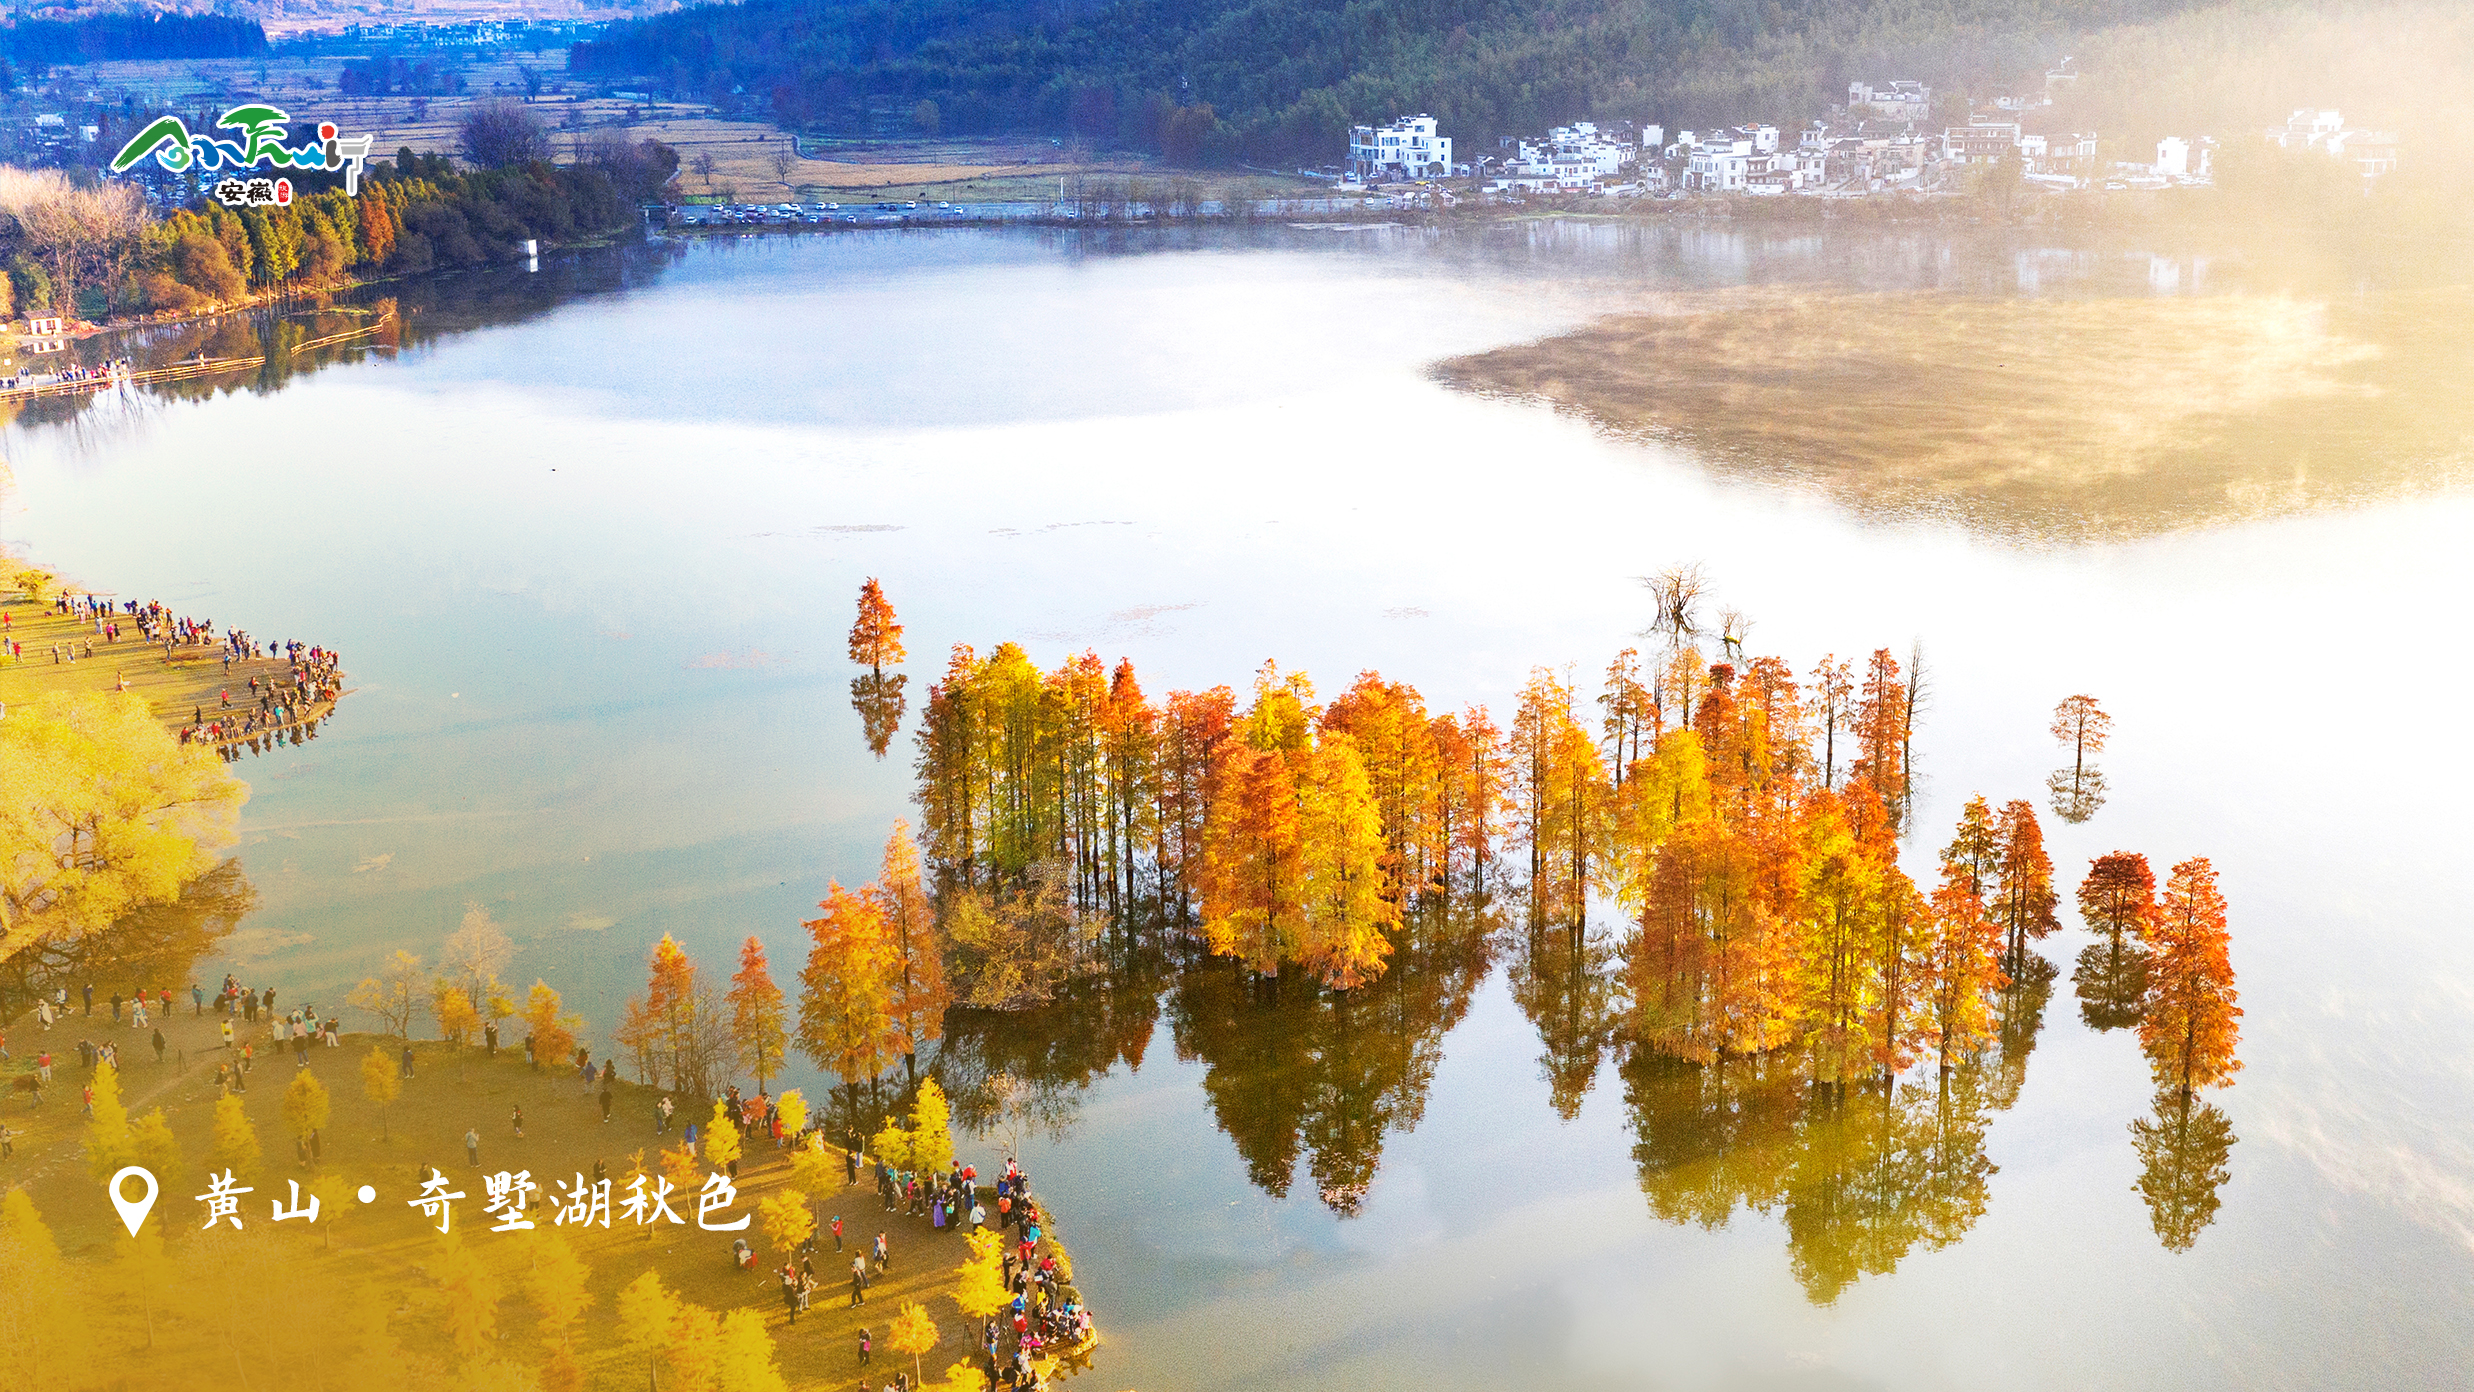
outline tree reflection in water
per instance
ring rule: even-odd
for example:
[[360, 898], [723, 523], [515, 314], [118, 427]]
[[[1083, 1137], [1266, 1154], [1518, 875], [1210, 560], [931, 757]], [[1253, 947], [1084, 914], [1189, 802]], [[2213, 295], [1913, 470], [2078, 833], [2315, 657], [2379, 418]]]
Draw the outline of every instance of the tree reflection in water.
[[1013, 1012], [956, 1007], [948, 1011], [933, 1071], [950, 1102], [954, 1124], [975, 1135], [1016, 1147], [1025, 1137], [1060, 1138], [1071, 1128], [1087, 1091], [1120, 1063], [1139, 1071], [1159, 1016], [1159, 999], [1170, 969], [1156, 949], [1140, 949], [1115, 962], [1109, 972], [1073, 978], [1047, 1004]]
[[2099, 941], [2080, 951], [2072, 977], [2083, 1020], [2091, 1028], [2100, 1032], [2137, 1026], [2146, 989], [2146, 955], [2139, 947], [2114, 941]]
[[1555, 1113], [1567, 1122], [1575, 1118], [1606, 1054], [1613, 1045], [1620, 1020], [1618, 995], [1608, 967], [1618, 959], [1618, 947], [1605, 933], [1587, 934], [1579, 927], [1551, 927], [1528, 930], [1511, 965], [1510, 984], [1514, 1001], [1537, 1030], [1545, 1047], [1539, 1062]]
[[851, 707], [861, 717], [864, 737], [871, 752], [879, 759], [883, 759], [906, 711], [905, 687], [907, 679], [904, 674], [871, 671], [860, 675], [851, 682]]
[[1635, 1048], [1623, 1072], [1641, 1182], [1652, 1215], [1669, 1222], [1721, 1229], [1739, 1210], [1778, 1215], [1786, 1227], [1792, 1270], [1814, 1304], [1830, 1305], [1861, 1276], [1887, 1274], [1912, 1250], [1934, 1250], [1957, 1242], [1983, 1214], [1994, 1166], [1983, 1151], [1990, 1120], [2018, 1097], [2057, 972], [2038, 957], [2003, 996], [1997, 1042], [1949, 1073], [1839, 1086], [1811, 1083], [1798, 1049], [1697, 1064]]
[[2168, 1252], [2188, 1251], [2221, 1205], [2217, 1190], [2229, 1179], [2229, 1153], [2236, 1140], [2228, 1117], [2217, 1106], [2174, 1088], [2158, 1092], [2151, 1115], [2130, 1122], [2130, 1131], [2143, 1168], [2136, 1187], [2148, 1203], [2154, 1230]]
[[13, 1015], [58, 985], [91, 982], [122, 992], [185, 988], [196, 962], [217, 950], [259, 901], [239, 858], [227, 859], [185, 885], [174, 899], [136, 909], [117, 920], [105, 931], [53, 939], [29, 945], [0, 962], [0, 1018]]
[[1169, 1012], [1178, 1056], [1205, 1064], [1203, 1087], [1220, 1126], [1234, 1141], [1254, 1184], [1277, 1198], [1289, 1193], [1301, 1151], [1323, 1203], [1345, 1218], [1359, 1212], [1377, 1170], [1385, 1136], [1417, 1125], [1442, 1054], [1442, 1037], [1463, 1018], [1492, 964], [1491, 914], [1467, 905], [1412, 911], [1390, 967], [1378, 981], [1352, 992], [1325, 991], [1303, 977], [1251, 977], [1227, 961], [1197, 963], [1180, 972], [1170, 993]]

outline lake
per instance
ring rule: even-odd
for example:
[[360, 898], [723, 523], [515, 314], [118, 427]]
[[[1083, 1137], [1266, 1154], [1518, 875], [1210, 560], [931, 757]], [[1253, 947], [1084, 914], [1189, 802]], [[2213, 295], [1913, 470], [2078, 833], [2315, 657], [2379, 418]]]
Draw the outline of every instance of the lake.
[[[428, 954], [477, 901], [518, 941], [512, 979], [550, 978], [591, 1020], [597, 1053], [664, 931], [716, 973], [752, 931], [787, 980], [827, 882], [863, 883], [911, 791], [909, 729], [881, 761], [864, 747], [843, 640], [860, 580], [879, 576], [906, 625], [913, 713], [953, 643], [1133, 658], [1153, 691], [1243, 683], [1269, 657], [1335, 693], [1365, 668], [1417, 685], [1432, 710], [1484, 701], [1504, 716], [1532, 667], [1572, 668], [1583, 689], [1651, 620], [1641, 576], [1693, 561], [1793, 666], [1921, 641], [1931, 674], [1908, 870], [1923, 879], [1966, 797], [2042, 799], [2057, 700], [2095, 692], [2116, 718], [2107, 803], [2085, 824], [2046, 823], [2066, 902], [2047, 995], [2016, 1002], [1999, 1054], [1955, 1089], [1814, 1098], [1765, 1065], [1691, 1071], [1615, 1047], [1599, 1019], [1619, 915], [1603, 905], [1595, 947], [1542, 949], [1501, 919], [1438, 922], [1358, 1001], [1237, 999], [1223, 969], [1163, 959], [1026, 1018], [956, 1018], [951, 1068], [1027, 1072], [1055, 1125], [1025, 1145], [1107, 1336], [1091, 1386], [1159, 1388], [2449, 1387], [2474, 1355], [2474, 938], [2460, 881], [2472, 752], [2457, 734], [2474, 502], [2454, 488], [2469, 433], [2426, 396], [2429, 322], [2372, 286], [2297, 287], [2187, 255], [1946, 237], [1547, 221], [1456, 231], [873, 232], [616, 250], [399, 291], [388, 346], [269, 366], [249, 388], [38, 408], [10, 426], [0, 537], [78, 582], [341, 651], [355, 690], [313, 742], [249, 759], [241, 857], [263, 903], [211, 965], [326, 1005], [397, 946]], [[2176, 422], [2152, 468], [2212, 468], [2215, 493], [2109, 493], [2099, 517], [2042, 484], [1967, 505], [1966, 444], [1936, 425], [1940, 465], [1871, 487], [1880, 448], [1802, 456], [1831, 431], [1887, 428], [1875, 392], [1955, 392], [1990, 435], [2051, 429], [2072, 398], [2038, 390], [2024, 419], [1989, 374], [1771, 372], [1745, 330], [1592, 334], [1651, 315], [1752, 313], [1773, 338], [1815, 320], [1860, 339], [1860, 304], [1964, 303], [1922, 362], [1957, 362], [2001, 304], [2086, 337], [2183, 332], [2228, 363], [2224, 430]], [[2136, 1039], [2087, 1024], [2071, 976], [2090, 939], [2066, 905], [2090, 858], [2117, 849], [2215, 860], [2232, 906], [2246, 1068], [2210, 1098], [2235, 1137], [2216, 1183], [2205, 1137], [2159, 1162]], [[2119, 422], [2003, 459], [2087, 473], [2148, 439]], [[2225, 305], [2270, 306], [2271, 373], [2235, 381], [2246, 320]], [[2137, 1185], [2163, 1165], [2177, 1189], [2174, 1251]], [[206, 334], [264, 335], [242, 323], [154, 335], [166, 357]], [[1694, 420], [1610, 406], [1622, 395], [1688, 404]], [[1616, 352], [1624, 371], [1558, 387]]]

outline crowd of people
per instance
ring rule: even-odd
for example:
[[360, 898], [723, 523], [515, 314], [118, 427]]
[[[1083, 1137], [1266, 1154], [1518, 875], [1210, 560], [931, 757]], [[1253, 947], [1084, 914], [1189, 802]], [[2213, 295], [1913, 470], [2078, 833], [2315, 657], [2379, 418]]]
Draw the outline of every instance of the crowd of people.
[[30, 371], [0, 376], [0, 390], [28, 390], [54, 386], [75, 385], [107, 386], [128, 377], [133, 372], [133, 359], [121, 355], [93, 364], [68, 363], [47, 374]]
[[[281, 678], [248, 676], [246, 694], [237, 697], [230, 687], [218, 691], [219, 708], [211, 719], [201, 704], [193, 710], [192, 721], [178, 732], [182, 743], [203, 742], [220, 746], [313, 724], [317, 710], [332, 703], [341, 692], [342, 674], [336, 652], [295, 642], [276, 645], [276, 651], [288, 660], [288, 670]], [[227, 651], [247, 656], [265, 655], [243, 632], [235, 631], [226, 637]]]

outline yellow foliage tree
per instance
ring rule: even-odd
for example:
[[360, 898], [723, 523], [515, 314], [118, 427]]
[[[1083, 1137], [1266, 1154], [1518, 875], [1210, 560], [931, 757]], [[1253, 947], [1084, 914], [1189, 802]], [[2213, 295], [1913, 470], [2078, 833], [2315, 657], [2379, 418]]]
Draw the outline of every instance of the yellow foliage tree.
[[913, 1109], [913, 1124], [907, 1137], [910, 1167], [926, 1172], [942, 1173], [952, 1167], [954, 1152], [950, 1123], [950, 1107], [945, 1094], [932, 1077], [922, 1081]]
[[162, 1109], [158, 1107], [151, 1110], [131, 1127], [127, 1163], [141, 1165], [166, 1183], [184, 1171], [182, 1150]]
[[529, 994], [522, 1014], [531, 1032], [537, 1062], [554, 1067], [572, 1055], [583, 1022], [579, 1016], [563, 1013], [560, 994], [538, 978]]
[[431, 1010], [445, 1041], [460, 1044], [467, 1043], [480, 1027], [480, 1014], [471, 994], [464, 984], [445, 977], [438, 977], [431, 983]]
[[615, 1303], [615, 1313], [623, 1341], [633, 1355], [646, 1363], [649, 1371], [654, 1361], [669, 1344], [680, 1310], [678, 1298], [664, 1287], [657, 1273], [647, 1270], [618, 1292]]
[[682, 1301], [672, 1325], [665, 1358], [671, 1373], [670, 1392], [718, 1392], [722, 1356], [720, 1320], [712, 1309]]
[[660, 1152], [660, 1163], [663, 1174], [669, 1178], [676, 1189], [692, 1194], [704, 1184], [704, 1170], [694, 1151], [683, 1140], [679, 1145]]
[[90, 1172], [97, 1181], [104, 1181], [130, 1162], [131, 1129], [125, 1107], [121, 1101], [115, 1068], [106, 1060], [96, 1065], [90, 1083], [93, 1093], [92, 1118], [86, 1124], [84, 1142]]
[[10, 1190], [0, 1202], [0, 1322], [4, 1322], [7, 1337], [0, 1337], [0, 1386], [29, 1388], [79, 1386], [92, 1367], [92, 1341], [87, 1334], [87, 1302], [62, 1297], [66, 1275], [58, 1247], [24, 1188]]
[[445, 1329], [459, 1357], [469, 1361], [482, 1356], [496, 1337], [498, 1306], [504, 1292], [496, 1276], [462, 1240], [460, 1233], [449, 1232], [438, 1237], [436, 1255], [431, 1265], [431, 1274], [440, 1294]]
[[807, 1105], [802, 1091], [794, 1088], [784, 1091], [777, 1100], [776, 1107], [785, 1135], [794, 1135], [804, 1128], [807, 1117]]
[[248, 1118], [239, 1095], [227, 1093], [218, 1100], [213, 1115], [208, 1163], [210, 1171], [219, 1174], [229, 1170], [241, 1183], [253, 1183], [260, 1170], [262, 1150], [253, 1125]]
[[539, 1319], [540, 1335], [564, 1352], [570, 1327], [595, 1301], [588, 1287], [590, 1272], [563, 1234], [551, 1231], [531, 1243], [531, 1264], [524, 1277], [525, 1292]]
[[909, 1132], [890, 1119], [884, 1127], [870, 1139], [869, 1150], [878, 1163], [893, 1169], [905, 1169], [911, 1167], [911, 1138]]
[[937, 1328], [923, 1306], [915, 1302], [905, 1301], [892, 1323], [887, 1334], [887, 1346], [897, 1352], [910, 1354], [914, 1359], [914, 1382], [921, 1377], [919, 1362], [920, 1356], [937, 1345], [939, 1336]]
[[759, 1223], [774, 1248], [786, 1256], [792, 1252], [816, 1230], [816, 1224], [806, 1196], [794, 1189], [784, 1189], [758, 1203]]
[[752, 1309], [740, 1308], [731, 1311], [721, 1319], [715, 1381], [717, 1392], [787, 1392], [788, 1385], [776, 1363], [774, 1342], [765, 1327], [762, 1316]]
[[972, 1320], [984, 1320], [1009, 1303], [1011, 1296], [1003, 1278], [1003, 1242], [994, 1232], [982, 1228], [966, 1234], [969, 1254], [957, 1269], [959, 1280], [953, 1295], [963, 1313]]
[[295, 1136], [305, 1138], [324, 1129], [330, 1119], [331, 1107], [328, 1091], [310, 1069], [297, 1069], [283, 1096], [281, 1108], [285, 1122]]
[[1301, 850], [1303, 915], [1298, 944], [1300, 961], [1334, 989], [1350, 990], [1381, 975], [1391, 951], [1390, 936], [1401, 922], [1399, 903], [1386, 895], [1382, 862], [1386, 847], [1381, 818], [1365, 768], [1350, 735], [1326, 733], [1312, 751], [1300, 757], [1298, 843]]
[[842, 1160], [826, 1148], [821, 1136], [811, 1136], [806, 1143], [793, 1151], [790, 1185], [807, 1194], [824, 1194], [834, 1192], [845, 1186], [847, 1176]]
[[401, 1078], [395, 1062], [389, 1059], [383, 1049], [373, 1045], [360, 1063], [364, 1096], [380, 1108], [382, 1116], [382, 1138], [391, 1138], [389, 1127], [391, 1105], [401, 1093]]
[[52, 691], [16, 706], [0, 724], [0, 787], [10, 791], [0, 810], [0, 956], [12, 956], [38, 941], [103, 929], [132, 909], [173, 899], [182, 885], [213, 867], [212, 848], [228, 843], [247, 792], [210, 748], [179, 744], [138, 695], [120, 692], [72, 694]]
[[738, 1127], [730, 1116], [727, 1099], [716, 1099], [703, 1144], [705, 1159], [714, 1169], [725, 1169], [742, 1156], [742, 1142]]

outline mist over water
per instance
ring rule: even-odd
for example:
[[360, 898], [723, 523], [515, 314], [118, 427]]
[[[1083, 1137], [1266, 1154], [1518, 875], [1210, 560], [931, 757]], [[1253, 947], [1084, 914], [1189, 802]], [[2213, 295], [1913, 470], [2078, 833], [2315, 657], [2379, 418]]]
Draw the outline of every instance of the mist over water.
[[[2044, 800], [2054, 702], [2093, 691], [2117, 719], [2099, 811], [2046, 829], [2065, 895], [2094, 855], [2211, 856], [2224, 879], [2247, 1019], [2217, 1185], [2206, 1119], [2157, 1118], [2135, 1039], [2090, 1025], [2071, 977], [2091, 939], [2066, 910], [2043, 998], [2009, 1002], [1998, 1057], [1954, 1085], [1816, 1099], [1759, 1063], [1701, 1072], [1621, 1050], [1594, 987], [1624, 926], [1610, 907], [1588, 941], [1533, 941], [1509, 911], [1423, 919], [1394, 973], [1356, 998], [1247, 998], [1224, 968], [1165, 955], [1024, 1017], [955, 1016], [947, 1059], [959, 1106], [998, 1067], [1038, 1078], [1051, 1128], [1028, 1147], [1106, 1334], [1095, 1387], [2451, 1387], [2474, 1349], [2473, 949], [2456, 874], [2470, 755], [2403, 693], [2459, 691], [2470, 503], [2446, 484], [2466, 433], [2431, 313], [2140, 252], [1867, 234], [1704, 231], [1544, 223], [1458, 233], [898, 234], [729, 243], [544, 267], [568, 286], [474, 276], [450, 308], [402, 297], [402, 347], [334, 353], [258, 389], [98, 404], [10, 428], [0, 536], [78, 583], [341, 651], [356, 690], [313, 742], [249, 761], [242, 859], [259, 900], [218, 964], [325, 1007], [395, 946], [428, 954], [479, 899], [519, 942], [509, 980], [547, 975], [592, 1022], [596, 1052], [663, 931], [715, 966], [751, 930], [785, 962], [828, 879], [864, 882], [911, 789], [909, 727], [873, 757], [841, 643], [860, 579], [879, 576], [906, 625], [913, 718], [949, 644], [1021, 640], [1044, 667], [1086, 647], [1133, 659], [1154, 690], [1240, 682], [1269, 657], [1331, 694], [1364, 668], [1416, 684], [1431, 708], [1510, 704], [1531, 665], [1575, 666], [1582, 689], [1650, 618], [1637, 576], [1692, 560], [1794, 667], [1922, 639], [1933, 679], [1909, 871], [1922, 875], [1968, 795]], [[2139, 1182], [2164, 1174], [2188, 1249], [2170, 1251]]]

